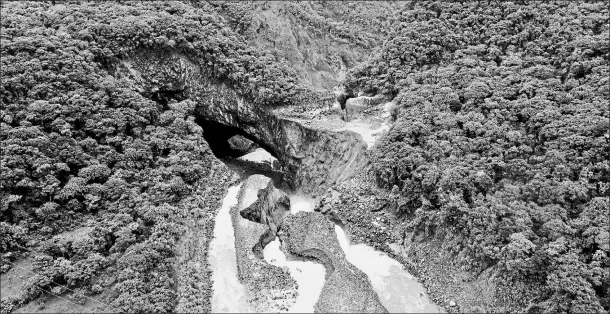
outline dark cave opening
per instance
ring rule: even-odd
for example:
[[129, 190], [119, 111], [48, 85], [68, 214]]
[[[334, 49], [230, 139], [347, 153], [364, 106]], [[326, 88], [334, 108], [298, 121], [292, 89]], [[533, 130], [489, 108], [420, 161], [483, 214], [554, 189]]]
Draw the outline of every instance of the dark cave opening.
[[[203, 138], [206, 140], [215, 156], [220, 159], [233, 158], [237, 158], [246, 154], [243, 150], [237, 148], [230, 143], [230, 139], [236, 136], [240, 136], [250, 141], [256, 145], [263, 147], [255, 138], [238, 128], [229, 126], [213, 121], [202, 119], [197, 119], [197, 123], [203, 128]], [[264, 149], [266, 150], [275, 157], [274, 153], [268, 149]]]
[[228, 140], [239, 133], [234, 129], [216, 122], [208, 121], [204, 121], [202, 124], [199, 120], [198, 123], [203, 129], [203, 136], [212, 151], [217, 158], [235, 158], [240, 156], [240, 152], [233, 150], [230, 146]]
[[[203, 136], [215, 156], [224, 163], [232, 170], [239, 174], [240, 176], [245, 177], [255, 174], [259, 174], [264, 175], [272, 179], [276, 187], [286, 190], [293, 190], [294, 186], [290, 181], [291, 176], [286, 175], [285, 169], [279, 160], [271, 164], [263, 162], [256, 162], [244, 160], [238, 158], [247, 154], [257, 148], [262, 148], [277, 159], [277, 154], [264, 143], [249, 134], [238, 128], [226, 125], [218, 122], [200, 118], [196, 118], [196, 122], [203, 128]], [[243, 145], [236, 145], [237, 142]], [[236, 142], [235, 138], [239, 138]]]

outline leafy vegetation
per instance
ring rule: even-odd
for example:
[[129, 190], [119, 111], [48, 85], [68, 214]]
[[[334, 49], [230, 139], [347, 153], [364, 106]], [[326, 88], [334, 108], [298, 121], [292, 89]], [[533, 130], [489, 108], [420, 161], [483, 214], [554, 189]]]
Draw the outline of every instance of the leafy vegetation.
[[[173, 264], [176, 257], [176, 248], [186, 221], [207, 218], [219, 205], [220, 195], [215, 195], [228, 183], [225, 168], [212, 155], [193, 116], [194, 104], [191, 100], [156, 102], [148, 95], [140, 94], [134, 82], [114, 77], [113, 70], [117, 62], [143, 49], [165, 49], [183, 53], [209, 71], [211, 77], [225, 81], [259, 105], [290, 104], [299, 98], [291, 70], [266, 54], [249, 48], [211, 8], [172, 1], [142, 3], [88, 2], [64, 4], [13, 2], [2, 2], [2, 74], [0, 91], [1, 111], [0, 138], [2, 151], [0, 189], [0, 253], [7, 258], [17, 251], [33, 250], [43, 254], [36, 257], [34, 268], [36, 275], [28, 280], [23, 298], [2, 301], [3, 313], [39, 295], [39, 288], [61, 292], [63, 285], [90, 293], [99, 293], [103, 287], [112, 288], [111, 307], [122, 312], [166, 312], [174, 310], [178, 302], [180, 311], [210, 311], [197, 300], [203, 298], [185, 295], [177, 301]], [[10, 269], [10, 259], [3, 259], [2, 271]], [[78, 233], [71, 237], [64, 234]]]
[[286, 9], [299, 20], [309, 24], [310, 28], [322, 34], [326, 34], [347, 40], [351, 43], [359, 45], [367, 48], [373, 48], [383, 40], [393, 21], [394, 15], [388, 12], [395, 12], [397, 7], [401, 6], [401, 3], [394, 3], [383, 1], [345, 2], [323, 1], [315, 2], [292, 2], [286, 4]]
[[373, 152], [373, 164], [379, 185], [400, 190], [402, 195], [401, 212], [410, 217], [408, 229], [418, 234], [441, 237], [451, 242], [460, 262], [471, 265], [473, 271], [498, 266], [508, 278], [539, 283], [548, 293], [535, 306], [549, 312], [606, 312], [610, 309], [609, 208], [610, 185], [609, 78], [610, 43], [608, 7], [605, 2], [417, 2], [410, 3], [381, 51], [349, 74], [345, 84], [350, 89], [396, 96], [396, 123]]
[[[494, 266], [502, 269], [507, 278], [542, 283], [548, 293], [536, 305], [548, 312], [607, 312], [610, 308], [609, 181], [609, 45], [608, 8], [604, 2], [419, 2], [407, 3], [398, 18], [386, 18], [387, 3], [298, 2], [286, 5], [291, 14], [308, 23], [312, 29], [370, 47], [389, 36], [382, 49], [364, 65], [351, 71], [345, 83], [348, 89], [397, 96], [396, 124], [372, 153], [378, 184], [401, 192], [401, 211], [410, 218], [409, 231], [450, 240], [460, 261], [473, 267], [474, 271]], [[193, 116], [194, 103], [188, 100], [161, 102], [139, 92], [133, 81], [112, 77], [116, 63], [143, 49], [178, 51], [258, 105], [298, 104], [307, 95], [297, 86], [294, 71], [271, 54], [248, 47], [243, 35], [249, 32], [252, 9], [267, 3], [214, 2], [84, 2], [80, 3], [2, 2], [1, 6], [0, 167], [0, 237], [1, 271], [9, 269], [16, 252], [27, 250], [41, 252], [34, 262], [35, 276], [29, 279], [22, 299], [2, 300], [2, 312], [40, 295], [39, 287], [62, 293], [64, 285], [89, 295], [111, 288], [110, 305], [120, 312], [209, 312], [198, 296], [197, 283], [206, 279], [193, 276], [177, 298], [175, 271], [176, 249], [186, 221], [204, 219], [219, 206], [219, 192], [226, 183], [225, 169], [212, 155]]]

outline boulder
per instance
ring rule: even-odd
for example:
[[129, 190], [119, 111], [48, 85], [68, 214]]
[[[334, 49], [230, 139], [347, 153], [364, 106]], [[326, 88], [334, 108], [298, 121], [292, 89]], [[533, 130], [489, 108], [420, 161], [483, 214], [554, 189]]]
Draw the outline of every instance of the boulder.
[[349, 99], [354, 97], [354, 96], [353, 92], [349, 91], [344, 87], [346, 86], [338, 86], [333, 89], [334, 96], [335, 95], [336, 102], [340, 105], [341, 109], [345, 109], [346, 103]]
[[252, 141], [241, 135], [236, 135], [228, 139], [229, 148], [237, 154], [235, 155], [244, 155], [254, 151], [255, 149], [259, 147], [257, 144]]
[[249, 206], [240, 211], [240, 215], [244, 218], [252, 221], [266, 225], [274, 234], [278, 231], [284, 217], [290, 209], [290, 199], [285, 193], [274, 186], [272, 181], [269, 181], [266, 187], [258, 191], [257, 196], [257, 200]]
[[333, 113], [341, 115], [344, 113], [340, 103], [336, 101], [332, 104], [331, 110]]
[[341, 202], [340, 198], [338, 197], [342, 194], [341, 193], [331, 188], [325, 193], [316, 206], [314, 210], [317, 212], [320, 212], [324, 214], [330, 211], [333, 207]]
[[271, 166], [272, 170], [279, 171], [280, 171], [282, 170], [282, 166], [280, 162], [276, 159], [272, 161], [272, 165]]
[[353, 98], [348, 99], [345, 104], [345, 110], [349, 113], [358, 113], [363, 111], [369, 108], [369, 104], [368, 98], [370, 98], [371, 97], [362, 96], [361, 97]]
[[373, 96], [361, 96], [354, 98], [347, 99], [345, 103], [345, 109], [348, 114], [358, 113], [375, 106], [382, 104], [388, 100], [386, 96], [380, 94]]
[[240, 211], [240, 216], [248, 220], [261, 224], [265, 227], [265, 233], [260, 236], [258, 242], [251, 248], [257, 257], [263, 258], [262, 251], [267, 244], [274, 240], [282, 224], [284, 218], [290, 209], [290, 200], [284, 192], [276, 188], [270, 180], [264, 188], [259, 190], [257, 194], [257, 199], [250, 205]]
[[397, 112], [397, 106], [395, 102], [393, 101], [391, 101], [384, 104], [384, 112], [382, 115], [383, 118], [391, 117], [394, 119], [395, 119]]
[[316, 212], [300, 212], [289, 216], [284, 220], [283, 231], [287, 249], [291, 253], [298, 255], [314, 258], [320, 261], [326, 267], [326, 281], [315, 307], [315, 312], [320, 313], [387, 313], [365, 274], [347, 261], [337, 238], [334, 228], [334, 224], [323, 215]]

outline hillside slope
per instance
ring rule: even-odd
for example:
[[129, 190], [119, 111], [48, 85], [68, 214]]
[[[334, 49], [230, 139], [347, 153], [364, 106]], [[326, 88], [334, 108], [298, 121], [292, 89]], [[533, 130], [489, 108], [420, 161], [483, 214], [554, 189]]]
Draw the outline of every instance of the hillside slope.
[[[299, 67], [294, 64], [315, 60], [310, 55], [294, 59], [276, 56], [306, 49], [283, 37], [290, 49], [272, 49], [267, 40], [277, 36], [272, 32], [250, 37], [215, 2], [164, 2], [90, 3], [2, 2], [0, 116], [1, 165], [0, 192], [0, 247], [2, 272], [13, 271], [22, 264], [28, 265], [29, 277], [2, 297], [2, 313], [12, 311], [31, 301], [54, 294], [80, 304], [89, 297], [98, 298], [91, 311], [152, 312], [210, 312], [211, 287], [207, 253], [214, 216], [228, 184], [233, 180], [232, 173], [215, 157], [205, 135], [212, 139], [218, 131], [201, 118], [224, 114], [229, 126], [253, 130], [233, 130], [267, 139], [266, 144], [284, 145], [274, 150], [281, 160], [292, 158], [290, 166], [299, 170], [297, 157], [302, 150], [311, 156], [305, 160], [331, 161], [334, 150], [314, 154], [310, 152], [328, 142], [352, 152], [346, 162], [359, 162], [359, 147], [351, 143], [353, 135], [338, 137], [317, 133], [293, 123], [282, 123], [263, 114], [269, 107], [302, 105], [312, 100], [310, 87], [331, 88], [338, 72], [328, 71], [330, 79], [302, 80], [319, 69], [315, 66]], [[272, 15], [265, 15], [258, 2], [252, 16], [273, 25], [274, 13], [297, 26], [306, 23], [306, 17], [296, 14], [314, 3], [297, 3], [287, 16], [281, 7], [292, 8], [291, 4], [270, 4]], [[312, 49], [322, 50], [332, 44], [306, 32], [300, 38], [310, 37]], [[307, 178], [310, 182], [325, 181], [325, 168], [320, 168], [320, 177]], [[366, 53], [363, 49], [349, 57], [359, 61]], [[330, 51], [319, 62], [335, 62]], [[370, 36], [364, 34], [362, 47], [370, 47]], [[349, 41], [343, 39], [344, 53], [350, 53]], [[288, 135], [284, 138], [277, 138], [278, 128]], [[283, 143], [295, 139], [303, 139], [302, 143]], [[346, 174], [334, 169], [336, 178]], [[30, 303], [25, 311], [39, 307]], [[316, 143], [315, 138], [325, 138], [326, 142]], [[268, 130], [259, 126], [269, 121]], [[230, 114], [222, 111], [236, 109]]]
[[424, 1], [410, 4], [381, 50], [365, 63], [349, 72], [344, 84], [354, 94], [360, 91], [390, 95], [397, 105], [394, 125], [372, 153], [374, 174], [378, 184], [401, 196], [394, 205], [405, 218], [407, 240], [414, 255], [429, 243], [444, 243], [440, 250], [474, 275], [484, 272], [505, 278], [506, 282], [524, 282], [540, 292], [522, 296], [517, 302], [522, 306], [552, 312], [606, 312], [610, 309], [609, 182], [610, 171], [609, 74], [610, 47], [608, 6], [603, 2], [489, 2], [453, 3]]
[[250, 45], [258, 49], [270, 51], [278, 61], [287, 61], [295, 71], [302, 85], [319, 92], [329, 91], [343, 79], [347, 70], [366, 60], [371, 53], [382, 44], [405, 3], [404, 2], [374, 1], [340, 2], [328, 1], [209, 1], [225, 18], [231, 27], [245, 38]]
[[[0, 137], [2, 153], [0, 245], [3, 272], [12, 267], [20, 254], [33, 260], [32, 274], [23, 285], [23, 293], [10, 298], [2, 297], [2, 313], [7, 312], [41, 295], [41, 289], [76, 300], [107, 290], [111, 291], [102, 302], [121, 312], [209, 311], [210, 281], [205, 265], [206, 251], [214, 216], [230, 178], [225, 166], [213, 156], [194, 117], [195, 102], [186, 98], [175, 72], [156, 90], [145, 90], [133, 80], [116, 75], [118, 64], [143, 50], [169, 51], [186, 55], [212, 79], [221, 81], [235, 89], [239, 95], [261, 107], [279, 104], [294, 104], [299, 100], [294, 73], [271, 56], [250, 47], [226, 26], [214, 9], [177, 2], [126, 3], [80, 3], [2, 2], [2, 74], [0, 91], [1, 111]], [[80, 237], [64, 237], [64, 233], [83, 229]], [[178, 246], [188, 249], [184, 257]], [[77, 292], [65, 291], [63, 284]]]
[[[451, 311], [609, 312], [610, 308], [610, 208], [609, 13], [605, 2], [399, 2], [271, 1], [59, 2], [1, 2], [0, 171], [0, 272], [24, 277], [2, 297], [0, 313], [34, 309], [36, 301], [55, 293], [92, 311], [149, 312], [209, 312], [212, 292], [207, 253], [215, 214], [234, 175], [215, 155], [214, 146], [236, 134], [245, 136], [277, 157], [281, 168], [299, 176], [316, 191], [347, 178], [368, 164], [371, 170], [336, 188], [344, 195], [333, 210], [352, 225], [354, 238], [380, 248], [401, 241], [404, 256], [418, 269], [431, 293], [457, 300]], [[393, 100], [392, 127], [369, 151], [356, 133], [319, 132], [269, 113], [272, 107], [302, 112], [309, 102], [318, 107], [311, 115], [322, 115], [320, 97], [341, 82], [350, 96], [362, 92]], [[92, 308], [88, 296], [100, 301]]]

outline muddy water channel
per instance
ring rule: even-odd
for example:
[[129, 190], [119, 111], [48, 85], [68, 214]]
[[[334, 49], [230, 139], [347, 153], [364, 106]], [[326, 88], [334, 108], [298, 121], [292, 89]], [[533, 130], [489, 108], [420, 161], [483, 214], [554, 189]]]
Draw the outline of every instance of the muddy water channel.
[[[281, 249], [281, 243], [278, 237], [264, 248], [264, 259], [271, 264], [280, 267], [287, 267], [292, 278], [294, 278], [298, 286], [298, 293], [294, 305], [290, 307], [289, 312], [296, 313], [313, 313], [315, 303], [316, 303], [324, 285], [326, 272], [323, 265], [314, 261], [304, 261], [291, 259], [287, 258], [285, 253]], [[289, 196], [291, 203], [290, 214], [294, 214], [300, 211], [313, 211], [316, 203], [315, 199], [304, 195], [299, 195], [293, 194]]]
[[244, 285], [240, 284], [237, 274], [237, 266], [235, 250], [235, 238], [230, 214], [229, 212], [231, 207], [237, 205], [237, 197], [242, 184], [230, 187], [223, 201], [222, 206], [217, 215], [214, 228], [214, 237], [210, 244], [209, 255], [209, 262], [212, 269], [213, 290], [212, 303], [212, 313], [240, 313], [248, 312], [247, 300], [248, 296], [248, 292]]
[[425, 288], [397, 261], [388, 256], [386, 253], [380, 252], [369, 246], [363, 244], [351, 245], [343, 227], [335, 224], [335, 231], [342, 249], [346, 255], [348, 261], [365, 273], [370, 281], [381, 302], [390, 313], [437, 313], [442, 312], [442, 309], [436, 305], [428, 298]]
[[[328, 278], [327, 270], [321, 262], [312, 258], [305, 258], [289, 254], [278, 236], [262, 249], [262, 259], [249, 254], [240, 253], [244, 231], [256, 229], [255, 223], [245, 220], [231, 212], [245, 208], [257, 200], [257, 193], [270, 179], [279, 187], [276, 181], [255, 173], [264, 168], [259, 165], [247, 166], [258, 163], [274, 165], [274, 158], [259, 149], [253, 153], [238, 158], [241, 162], [231, 164], [230, 169], [241, 168], [242, 182], [229, 188], [217, 215], [214, 230], [214, 237], [210, 244], [209, 261], [212, 271], [213, 284], [212, 311], [216, 313], [237, 312], [245, 313], [268, 312], [313, 313]], [[429, 299], [423, 286], [397, 261], [385, 254], [363, 244], [351, 245], [349, 238], [349, 233], [346, 227], [335, 224], [335, 235], [347, 261], [365, 274], [380, 303], [391, 313], [438, 313], [443, 311]], [[294, 215], [299, 212], [313, 212], [318, 200], [312, 195], [296, 194], [282, 187], [290, 199], [290, 210], [285, 215]], [[292, 279], [293, 284], [275, 283], [275, 279], [267, 277], [264, 268], [247, 268], [239, 263], [263, 263], [281, 269], [281, 275]], [[259, 289], [244, 277], [253, 277], [262, 280], [272, 281], [269, 288]], [[267, 302], [270, 306], [260, 305]], [[235, 228], [241, 228], [238, 233]]]

